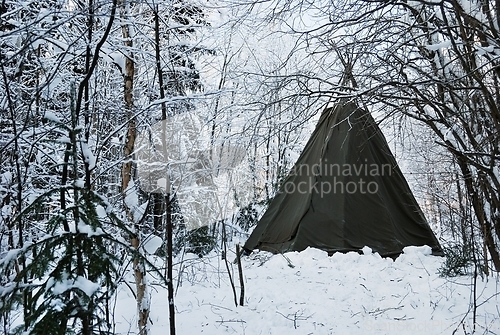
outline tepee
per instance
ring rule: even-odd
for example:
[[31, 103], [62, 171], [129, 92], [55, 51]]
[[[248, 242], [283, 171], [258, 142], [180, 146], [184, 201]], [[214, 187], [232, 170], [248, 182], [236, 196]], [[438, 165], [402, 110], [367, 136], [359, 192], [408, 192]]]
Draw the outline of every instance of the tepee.
[[395, 257], [401, 253], [404, 247], [427, 245], [431, 247], [434, 254], [441, 255], [442, 250], [400, 170], [384, 136], [369, 112], [360, 108], [353, 102], [342, 101], [333, 107], [324, 110], [312, 135], [299, 158], [245, 244], [245, 250], [261, 249], [277, 253], [303, 250], [308, 247], [315, 247], [326, 251], [330, 254], [337, 252], [359, 251], [366, 246], [383, 256]]

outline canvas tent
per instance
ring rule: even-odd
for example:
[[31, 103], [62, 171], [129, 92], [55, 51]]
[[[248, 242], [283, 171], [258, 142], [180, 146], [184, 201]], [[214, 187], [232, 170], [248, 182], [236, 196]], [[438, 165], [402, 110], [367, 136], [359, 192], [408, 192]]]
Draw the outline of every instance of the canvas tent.
[[278, 253], [289, 251], [300, 251], [308, 247], [315, 247], [331, 253], [338, 252], [358, 251], [366, 245], [383, 256], [398, 256], [404, 247], [427, 245], [431, 247], [434, 254], [443, 254], [439, 243], [429, 226], [394, 158], [382, 133], [370, 114], [352, 102], [343, 102], [324, 111], [312, 135], [299, 158], [245, 244], [247, 250], [260, 249]]

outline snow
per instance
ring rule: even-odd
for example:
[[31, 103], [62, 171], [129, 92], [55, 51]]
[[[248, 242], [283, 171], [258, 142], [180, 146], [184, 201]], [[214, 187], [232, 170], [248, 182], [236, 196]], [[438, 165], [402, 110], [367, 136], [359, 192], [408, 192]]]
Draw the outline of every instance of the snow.
[[117, 51], [111, 51], [110, 49], [106, 48], [102, 48], [102, 51], [104, 55], [103, 60], [108, 63], [115, 64], [119, 67], [123, 75], [125, 75], [126, 71], [125, 67], [126, 59], [125, 55], [121, 52]]
[[478, 55], [484, 55], [489, 53], [493, 53], [495, 50], [494, 46], [490, 45], [485, 47], [486, 46], [481, 46], [477, 45], [474, 47], [476, 47]]
[[25, 252], [32, 244], [32, 242], [25, 242], [24, 246], [22, 248], [12, 249], [11, 249], [6, 252], [4, 252], [0, 253], [0, 268], [13, 261]]
[[106, 210], [103, 206], [99, 205], [97, 205], [95, 209], [96, 209], [96, 213], [98, 217], [98, 218], [103, 219], [107, 218], [107, 214]]
[[[194, 255], [186, 254], [184, 260], [175, 260], [174, 287], [179, 286], [175, 295], [176, 327], [179, 334], [243, 334], [248, 335], [337, 334], [451, 334], [456, 329], [470, 333], [472, 329], [471, 296], [471, 278], [467, 276], [451, 278], [441, 278], [437, 273], [445, 258], [429, 255], [429, 247], [405, 247], [405, 252], [394, 261], [363, 249], [368, 254], [348, 253], [337, 253], [330, 257], [325, 252], [310, 248], [303, 251], [276, 255], [264, 252], [258, 252], [242, 258], [245, 287], [245, 306], [236, 307], [224, 263], [217, 255], [201, 259]], [[487, 280], [477, 279], [478, 304], [476, 331], [481, 334], [489, 332], [497, 334], [500, 330], [499, 313], [496, 306], [500, 303], [498, 295], [498, 278], [491, 277]], [[136, 303], [128, 287], [123, 285], [119, 288], [116, 313], [117, 333], [125, 334], [137, 328]], [[168, 334], [168, 302], [166, 289], [154, 286], [151, 299], [151, 334]], [[240, 291], [236, 265], [231, 263], [238, 297]], [[182, 274], [177, 273], [182, 263]]]
[[166, 193], [170, 193], [170, 183], [168, 179], [166, 178], [159, 178], [157, 181], [157, 186], [161, 189]]
[[55, 123], [61, 123], [60, 119], [52, 112], [50, 111], [45, 111], [44, 118]]
[[47, 282], [47, 288], [51, 288], [53, 295], [59, 295], [73, 288], [77, 288], [84, 292], [89, 297], [93, 295], [99, 288], [99, 284], [93, 282], [79, 275], [75, 280], [72, 279], [56, 280], [53, 278], [49, 278]]
[[67, 136], [63, 135], [57, 139], [56, 140], [55, 142], [66, 144], [71, 143], [71, 141], [69, 137]]
[[160, 248], [163, 243], [163, 240], [159, 237], [155, 235], [151, 235], [144, 239], [143, 247], [147, 253], [152, 255], [153, 254]]
[[121, 143], [120, 138], [116, 136], [113, 136], [111, 139], [111, 144], [116, 145], [120, 145]]
[[2, 253], [0, 259], [0, 266], [4, 266], [4, 264], [8, 264], [9, 263], [13, 260], [17, 258], [21, 254], [23, 250], [21, 249], [11, 249], [6, 252], [7, 253]]
[[103, 235], [104, 234], [103, 230], [99, 227], [95, 228], [97, 229], [95, 231], [91, 226], [80, 220], [78, 223], [78, 232], [83, 233], [81, 234], [86, 234], [90, 237], [92, 236], [96, 236]]
[[81, 147], [83, 156], [85, 161], [88, 165], [89, 170], [93, 170], [95, 168], [96, 162], [96, 157], [94, 156], [87, 143], [83, 142], [81, 142]]
[[138, 223], [143, 216], [147, 206], [147, 202], [139, 206], [139, 200], [134, 181], [135, 180], [131, 179], [129, 185], [125, 191], [126, 195], [124, 201], [127, 206], [131, 212], [135, 223]]
[[444, 49], [452, 47], [450, 46], [452, 45], [450, 40], [446, 40], [448, 41], [443, 41], [443, 42], [430, 45], [427, 45], [426, 48], [431, 51], [436, 51], [440, 49]]
[[362, 251], [364, 255], [370, 255], [372, 253], [372, 249], [370, 247], [366, 246], [362, 248]]
[[455, 124], [452, 128], [448, 128], [444, 125], [440, 127], [440, 130], [443, 134], [443, 139], [448, 142], [454, 148], [460, 148], [459, 144], [456, 138], [456, 135], [459, 131], [458, 127]]
[[[10, 217], [12, 214], [12, 206], [8, 205], [4, 205], [4, 206], [0, 208], [0, 217]], [[0, 191], [2, 190], [0, 187]]]
[[95, 292], [99, 290], [99, 284], [93, 282], [79, 275], [73, 285], [75, 287], [81, 290], [88, 296], [92, 296]]
[[9, 171], [3, 172], [5, 173], [0, 174], [0, 184], [8, 185], [12, 183], [13, 179], [13, 176], [11, 172]]
[[500, 168], [496, 166], [495, 166], [493, 168], [492, 167], [493, 173], [496, 179], [500, 181]]
[[432, 251], [431, 247], [430, 247], [426, 245], [424, 246], [410, 246], [403, 248], [403, 253], [406, 255], [412, 254], [413, 255], [421, 253], [421, 254], [426, 255], [431, 255]]
[[85, 181], [82, 179], [76, 179], [74, 182], [74, 186], [78, 188], [84, 188], [85, 184]]

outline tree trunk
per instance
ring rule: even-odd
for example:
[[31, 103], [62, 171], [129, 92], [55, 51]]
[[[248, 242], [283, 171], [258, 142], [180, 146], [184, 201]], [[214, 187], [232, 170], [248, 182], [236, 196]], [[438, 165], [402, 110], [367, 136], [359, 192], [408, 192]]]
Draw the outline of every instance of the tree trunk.
[[[158, 12], [158, 5], [154, 9], [155, 39], [155, 58], [156, 68], [158, 75], [159, 92], [161, 101], [161, 106], [162, 114], [161, 112], [162, 129], [161, 136], [162, 148], [162, 152], [164, 156], [164, 163], [166, 160], [167, 151], [165, 121], [167, 117], [167, 107], [164, 101], [165, 97], [165, 93], [163, 77], [163, 72], [161, 63], [160, 36], [160, 28]], [[153, 214], [153, 222], [155, 233], [159, 236], [164, 236], [163, 229], [163, 216], [166, 209], [165, 196], [162, 194], [153, 194], [152, 197], [154, 199]], [[169, 178], [169, 176], [165, 176], [165, 178]]]
[[[125, 161], [122, 167], [122, 191], [125, 197], [125, 192], [135, 192], [135, 189], [129, 189], [129, 187], [133, 172], [133, 159], [134, 145], [136, 137], [136, 122], [133, 110], [133, 83], [135, 71], [135, 67], [134, 56], [131, 50], [133, 45], [131, 33], [131, 29], [128, 23], [129, 17], [129, 4], [124, 0], [120, 0], [120, 15], [123, 22], [121, 28], [125, 47], [124, 92], [124, 101], [128, 120], [126, 138], [124, 149], [124, 157]], [[136, 286], [136, 295], [138, 311], [138, 326], [140, 335], [148, 335], [149, 306], [149, 299], [147, 299], [147, 288], [145, 274], [145, 268], [143, 262], [138, 255], [134, 255], [133, 260], [133, 267]], [[131, 208], [125, 203], [125, 206], [129, 220], [132, 222], [134, 235], [131, 238], [130, 244], [139, 254], [140, 240], [140, 229], [139, 225], [134, 219]]]
[[175, 335], [176, 330], [175, 327], [175, 308], [174, 301], [173, 278], [173, 238], [173, 227], [171, 217], [172, 208], [171, 201], [171, 196], [168, 192], [170, 191], [168, 189], [165, 197], [166, 207], [166, 227], [167, 259], [167, 285], [168, 293], [169, 309], [169, 313], [170, 335]]
[[485, 208], [483, 199], [477, 191], [473, 184], [472, 174], [468, 165], [460, 155], [458, 155], [457, 160], [462, 172], [467, 191], [471, 199], [473, 208], [483, 236], [482, 237], [491, 257], [496, 271], [500, 272], [500, 258], [492, 233], [491, 223], [485, 214]]

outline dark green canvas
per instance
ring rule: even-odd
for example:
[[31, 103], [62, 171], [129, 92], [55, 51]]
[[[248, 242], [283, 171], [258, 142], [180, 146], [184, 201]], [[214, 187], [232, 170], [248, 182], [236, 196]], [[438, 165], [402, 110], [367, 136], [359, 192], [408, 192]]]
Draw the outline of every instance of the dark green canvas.
[[338, 252], [359, 251], [366, 245], [383, 256], [398, 256], [404, 247], [427, 245], [431, 247], [434, 254], [443, 254], [439, 243], [428, 224], [394, 158], [382, 133], [370, 114], [353, 103], [344, 103], [325, 110], [297, 162], [245, 244], [247, 250], [260, 249], [278, 253], [303, 250], [308, 247], [315, 247], [331, 253]]

